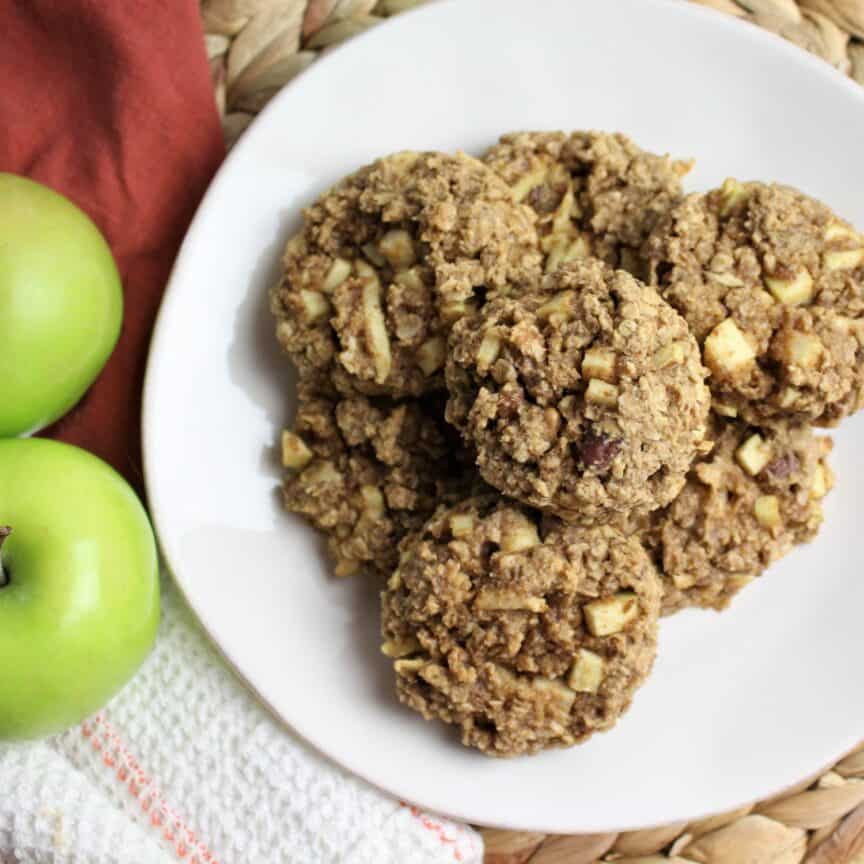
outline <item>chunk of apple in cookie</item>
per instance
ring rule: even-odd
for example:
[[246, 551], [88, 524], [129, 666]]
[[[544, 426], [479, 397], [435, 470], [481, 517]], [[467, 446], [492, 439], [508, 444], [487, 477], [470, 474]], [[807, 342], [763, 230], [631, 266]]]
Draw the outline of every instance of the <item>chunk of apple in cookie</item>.
[[814, 500], [818, 500], [824, 497], [830, 489], [831, 483], [830, 475], [823, 465], [819, 464], [814, 471], [810, 489], [810, 498]]
[[705, 340], [704, 351], [705, 361], [713, 373], [719, 377], [732, 378], [737, 377], [748, 371], [755, 362], [756, 355], [752, 345], [733, 319], [727, 318], [715, 327]]
[[492, 332], [486, 332], [483, 336], [476, 355], [477, 367], [481, 373], [489, 368], [495, 361], [499, 355], [501, 347], [501, 338]]
[[416, 260], [416, 253], [413, 241], [410, 234], [405, 229], [392, 229], [383, 235], [378, 244], [379, 251], [395, 270], [403, 270], [412, 267]]
[[371, 519], [376, 520], [380, 519], [384, 514], [386, 509], [383, 494], [376, 486], [368, 485], [363, 485], [360, 490], [360, 495], [361, 507], [364, 515]]
[[822, 233], [828, 247], [823, 256], [823, 265], [828, 272], [853, 269], [864, 264], [864, 238], [849, 226], [836, 221], [828, 224]]
[[779, 404], [781, 408], [790, 408], [798, 402], [802, 394], [801, 390], [792, 386], [787, 386], [781, 393], [779, 399]]
[[335, 576], [342, 578], [349, 577], [357, 574], [361, 568], [361, 562], [354, 559], [346, 558], [342, 558], [335, 564], [334, 571]]
[[334, 259], [322, 284], [322, 291], [325, 293], [331, 293], [351, 275], [352, 269], [352, 265], [350, 261], [338, 257]]
[[502, 528], [500, 547], [503, 553], [511, 553], [524, 551], [540, 544], [540, 539], [537, 528], [531, 521], [523, 517], [515, 517]]
[[686, 356], [686, 346], [682, 341], [672, 342], [656, 351], [653, 357], [653, 364], [656, 369], [661, 369], [669, 366], [682, 364]]
[[430, 376], [443, 366], [446, 358], [446, 343], [443, 337], [436, 336], [429, 339], [419, 346], [416, 357], [418, 365], [426, 376]]
[[367, 348], [372, 358], [375, 374], [375, 382], [381, 384], [386, 380], [392, 367], [392, 353], [384, 315], [382, 308], [382, 291], [380, 282], [375, 271], [364, 262], [357, 261], [357, 271], [362, 280], [362, 306]]
[[613, 407], [617, 406], [619, 394], [619, 390], [617, 386], [606, 382], [599, 379], [593, 378], [588, 383], [585, 394], [585, 398], [586, 402], [602, 405], [606, 407]]
[[315, 463], [306, 469], [303, 474], [304, 479], [310, 483], [325, 485], [333, 485], [343, 482], [343, 476], [336, 468], [333, 463], [327, 460], [323, 460]]
[[394, 275], [394, 282], [407, 290], [419, 294], [426, 288], [417, 267], [412, 268], [399, 271]]
[[429, 663], [428, 657], [419, 657], [417, 658], [399, 659], [394, 662], [394, 669], [397, 674], [411, 676], [415, 675]]
[[779, 499], [774, 495], [764, 495], [757, 498], [754, 503], [754, 514], [758, 522], [765, 527], [771, 529], [779, 527], [782, 523], [779, 505]]
[[558, 703], [563, 710], [569, 712], [576, 697], [575, 692], [561, 681], [542, 677], [538, 677], [533, 680], [533, 686], [536, 690], [546, 694], [554, 701]]
[[451, 516], [449, 521], [451, 534], [457, 538], [469, 536], [473, 532], [475, 523], [474, 517], [470, 514], [457, 514]]
[[475, 601], [475, 608], [482, 610], [511, 611], [527, 611], [538, 613], [546, 611], [547, 607], [546, 601], [542, 597], [524, 596], [514, 591], [510, 591], [490, 588], [484, 588], [478, 594]]
[[551, 235], [554, 240], [550, 247], [545, 268], [545, 273], [551, 273], [561, 265], [573, 260], [588, 257], [591, 253], [590, 244], [584, 236], [578, 235], [571, 239], [565, 236], [557, 235]]
[[572, 301], [575, 296], [575, 292], [571, 291], [565, 291], [559, 293], [537, 309], [536, 314], [538, 318], [542, 320], [552, 318], [552, 316], [557, 316], [564, 320], [570, 315]]
[[810, 302], [814, 295], [814, 284], [812, 276], [806, 268], [802, 268], [798, 273], [788, 278], [784, 278], [777, 276], [767, 276], [764, 280], [766, 286], [774, 298], [785, 305], [802, 305]]
[[831, 246], [848, 244], [851, 240], [853, 245], [858, 245], [854, 242], [860, 239], [859, 235], [850, 227], [840, 222], [832, 221], [827, 224], [823, 231], [823, 238]]
[[578, 692], [593, 693], [597, 692], [604, 678], [605, 662], [603, 658], [594, 652], [586, 649], [579, 649], [574, 657], [573, 663], [568, 676], [568, 684], [571, 689]]
[[468, 315], [472, 314], [477, 311], [477, 303], [469, 300], [468, 301], [456, 300], [442, 305], [439, 313], [442, 321], [447, 324], [451, 324]]
[[736, 461], [750, 476], [756, 476], [766, 467], [773, 457], [772, 447], [758, 433], [754, 433], [741, 444], [735, 452]]
[[788, 364], [806, 369], [815, 368], [819, 363], [824, 351], [824, 346], [816, 335], [795, 330], [788, 330], [779, 339], [778, 352], [781, 359]]
[[327, 317], [330, 313], [331, 307], [329, 302], [325, 295], [319, 292], [302, 289], [300, 292], [300, 300], [302, 308], [302, 316], [304, 321], [308, 323], [313, 323]]
[[302, 438], [294, 432], [289, 430], [282, 431], [281, 442], [282, 463], [284, 467], [295, 470], [299, 470], [307, 466], [313, 457], [313, 453]]
[[848, 250], [834, 250], [826, 252], [823, 257], [823, 262], [825, 267], [828, 271], [849, 270], [854, 269], [864, 264], [864, 247], [861, 248]]
[[721, 416], [733, 418], [738, 417], [738, 409], [733, 405], [725, 403], [715, 400], [712, 404], [712, 410], [717, 414]]
[[614, 382], [616, 378], [616, 354], [612, 349], [600, 347], [592, 347], [586, 351], [583, 357], [581, 369], [583, 377], [587, 379], [598, 379], [608, 382]]
[[623, 591], [609, 597], [587, 603], [583, 609], [587, 628], [593, 636], [600, 637], [611, 635], [620, 632], [636, 619], [639, 609], [638, 599], [633, 591]]
[[387, 640], [381, 644], [381, 652], [386, 656], [394, 659], [398, 659], [409, 655], [415, 653], [421, 649], [419, 641], [414, 636], [398, 637]]
[[719, 194], [719, 212], [721, 217], [725, 218], [742, 208], [749, 195], [746, 185], [741, 183], [733, 178], [727, 178], [721, 186]]
[[361, 249], [366, 259], [379, 269], [385, 267], [387, 263], [387, 261], [381, 253], [378, 247], [374, 244], [370, 242], [363, 245]]

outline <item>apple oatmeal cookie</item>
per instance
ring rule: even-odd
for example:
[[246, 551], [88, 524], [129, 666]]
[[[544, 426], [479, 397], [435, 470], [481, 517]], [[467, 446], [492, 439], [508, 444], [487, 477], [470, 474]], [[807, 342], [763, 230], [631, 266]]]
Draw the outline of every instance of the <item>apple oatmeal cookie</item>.
[[452, 323], [491, 294], [536, 281], [541, 260], [532, 210], [514, 201], [506, 184], [479, 161], [464, 154], [402, 152], [382, 158], [344, 179], [304, 211], [304, 228], [288, 242], [283, 259], [284, 276], [271, 293], [271, 305], [277, 320], [277, 337], [303, 375], [325, 372], [342, 395], [415, 396], [443, 388], [446, 335]]
[[543, 279], [543, 292], [496, 299], [455, 325], [450, 339], [446, 373], [448, 388], [447, 419], [459, 428], [469, 446], [476, 449], [478, 469], [487, 482], [509, 496], [572, 521], [603, 523], [666, 505], [678, 494], [693, 460], [703, 447], [710, 401], [698, 347], [683, 319], [653, 291], [623, 270], [613, 271], [595, 259], [566, 263]]
[[460, 726], [463, 743], [489, 755], [508, 756], [573, 744], [614, 725], [651, 669], [655, 655], [660, 589], [656, 571], [637, 539], [610, 528], [569, 526], [493, 494], [469, 498], [454, 506], [440, 508], [420, 530], [403, 540], [399, 565], [382, 595], [384, 654], [393, 660], [400, 700], [427, 718]]
[[833, 444], [828, 437], [814, 435], [809, 428], [781, 424], [759, 429], [737, 421], [714, 417], [711, 430], [716, 442], [711, 453], [693, 467], [682, 491], [671, 505], [650, 515], [650, 526], [642, 539], [656, 561], [662, 578], [664, 615], [691, 605], [724, 609], [739, 590], [796, 545], [815, 538], [823, 518], [821, 500], [833, 486], [833, 476], [826, 460]]
[[756, 424], [781, 419], [830, 426], [862, 407], [864, 396], [864, 238], [821, 203], [788, 186], [729, 180], [712, 192], [687, 196], [658, 224], [644, 246], [654, 283], [664, 298], [684, 315], [702, 346], [715, 400], [726, 411]]
[[592, 131], [569, 132], [518, 132], [506, 134], [485, 154], [484, 161], [511, 186], [515, 199], [529, 205], [536, 213], [546, 272], [551, 272], [562, 262], [594, 255], [614, 267], [621, 267], [642, 278], [648, 273], [639, 252], [642, 244], [657, 221], [682, 194], [681, 178], [689, 169], [691, 164], [644, 151], [623, 134]]
[[287, 470], [282, 487], [285, 509], [303, 516], [325, 534], [337, 576], [349, 576], [363, 569], [387, 575], [396, 564], [398, 543], [406, 533], [418, 529], [441, 502], [464, 496], [474, 481], [474, 471], [456, 436], [445, 425], [439, 397], [397, 403], [387, 399], [366, 397], [332, 398], [302, 388], [294, 427], [282, 433], [282, 462]]

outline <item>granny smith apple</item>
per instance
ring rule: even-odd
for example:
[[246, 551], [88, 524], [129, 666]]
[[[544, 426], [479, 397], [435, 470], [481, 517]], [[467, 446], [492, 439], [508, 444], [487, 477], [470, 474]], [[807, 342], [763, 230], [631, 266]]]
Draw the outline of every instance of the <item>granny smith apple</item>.
[[123, 307], [121, 282], [110, 249], [97, 227], [79, 208], [53, 190], [23, 177], [0, 173], [0, 438], [33, 432], [61, 417], [82, 397], [110, 356], [120, 332]]
[[0, 521], [4, 536], [0, 550], [3, 583], [0, 589], [0, 740], [39, 737], [67, 728], [101, 707], [134, 673], [154, 643], [159, 617], [158, 567], [154, 536], [145, 511], [132, 489], [114, 470], [91, 454], [72, 446], [44, 439], [0, 439]]

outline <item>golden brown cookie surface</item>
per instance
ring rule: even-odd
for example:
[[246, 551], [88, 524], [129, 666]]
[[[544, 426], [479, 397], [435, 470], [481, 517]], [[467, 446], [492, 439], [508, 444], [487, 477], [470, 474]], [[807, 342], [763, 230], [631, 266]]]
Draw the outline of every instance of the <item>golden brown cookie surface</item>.
[[548, 273], [565, 261], [594, 255], [614, 267], [622, 267], [642, 278], [648, 273], [639, 253], [643, 242], [658, 220], [682, 194], [681, 178], [689, 169], [689, 164], [644, 151], [623, 134], [592, 131], [569, 132], [518, 132], [506, 134], [484, 155], [484, 161], [511, 186], [515, 198], [535, 210], [542, 248], [546, 256], [545, 268]]
[[458, 322], [451, 334], [446, 374], [449, 391], [447, 416], [477, 453], [477, 464], [485, 480], [504, 494], [567, 519], [593, 523], [607, 522], [665, 505], [676, 496], [703, 441], [710, 400], [697, 345], [682, 318], [652, 290], [622, 270], [612, 271], [596, 260], [566, 263], [543, 280], [544, 293], [494, 299], [475, 315]]
[[571, 745], [615, 723], [650, 670], [655, 654], [660, 590], [656, 572], [639, 542], [608, 527], [588, 528], [566, 525], [494, 495], [470, 498], [453, 507], [439, 509], [429, 522], [403, 542], [399, 565], [382, 596], [384, 651], [394, 662], [400, 699], [423, 715], [460, 726], [463, 743], [500, 756], [534, 752], [545, 747]]
[[399, 541], [409, 532], [418, 529], [442, 501], [457, 499], [471, 486], [475, 475], [456, 435], [444, 424], [442, 400], [434, 397], [397, 403], [387, 399], [366, 397], [334, 398], [302, 391], [294, 428], [283, 433], [283, 461], [288, 469], [283, 485], [285, 509], [303, 516], [325, 534], [337, 575], [349, 575], [364, 569], [387, 576], [397, 562]]
[[283, 260], [285, 274], [270, 296], [279, 340], [304, 375], [325, 374], [343, 395], [415, 396], [442, 388], [446, 333], [454, 321], [478, 305], [489, 294], [536, 281], [541, 263], [532, 211], [514, 201], [505, 183], [480, 162], [463, 154], [418, 153], [406, 152], [385, 157], [344, 179], [304, 212], [304, 229], [288, 243]]
[[755, 423], [776, 419], [832, 425], [861, 407], [864, 390], [864, 238], [821, 203], [787, 186], [729, 181], [709, 194], [688, 196], [658, 224], [644, 247], [658, 291], [686, 318], [702, 346], [715, 400]]
[[808, 427], [793, 427], [785, 424], [760, 429], [732, 420], [713, 418], [711, 434], [716, 443], [711, 453], [693, 467], [683, 490], [671, 505], [650, 515], [650, 528], [643, 539], [658, 565], [664, 590], [663, 609], [665, 615], [690, 605], [723, 609], [738, 591], [796, 545], [814, 539], [822, 522], [821, 500], [834, 482], [826, 460], [831, 448], [831, 439], [814, 435]]

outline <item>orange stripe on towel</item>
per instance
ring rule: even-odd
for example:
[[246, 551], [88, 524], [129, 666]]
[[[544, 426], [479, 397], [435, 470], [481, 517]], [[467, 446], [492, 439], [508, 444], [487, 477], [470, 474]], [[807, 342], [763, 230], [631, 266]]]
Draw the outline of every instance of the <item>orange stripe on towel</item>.
[[159, 832], [161, 840], [170, 845], [176, 856], [186, 864], [219, 864], [218, 860], [196, 834], [167, 802], [152, 779], [133, 755], [105, 715], [101, 713], [80, 725], [81, 735], [90, 742], [94, 752], [101, 754], [101, 763], [111, 771], [113, 777], [137, 803], [151, 828]]
[[[453, 856], [455, 861], [460, 862], [464, 860], [462, 853], [456, 844], [458, 843], [458, 838], [449, 836], [444, 826], [439, 822], [432, 819], [415, 806], [400, 802], [401, 806], [406, 807], [414, 818], [427, 830], [435, 834], [443, 845], [453, 845]], [[470, 841], [473, 853], [476, 850], [474, 839], [471, 835], [465, 835]]]

